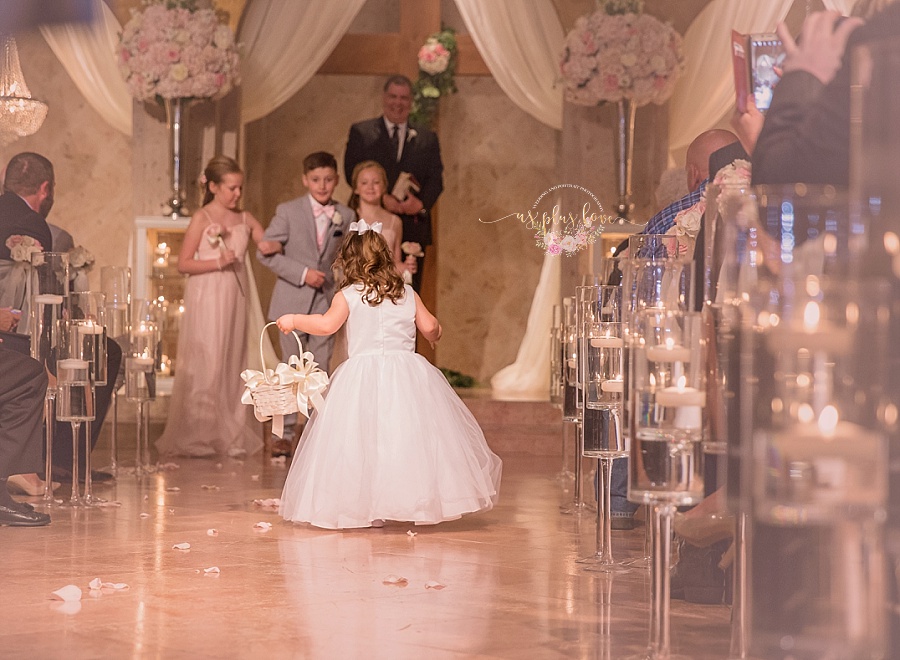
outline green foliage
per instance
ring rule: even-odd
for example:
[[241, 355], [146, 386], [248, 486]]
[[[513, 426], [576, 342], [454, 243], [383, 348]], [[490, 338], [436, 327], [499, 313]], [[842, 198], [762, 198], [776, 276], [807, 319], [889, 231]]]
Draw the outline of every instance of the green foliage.
[[444, 368], [440, 368], [440, 370], [447, 379], [451, 386], [457, 388], [471, 388], [475, 386], [476, 382], [474, 378], [468, 375], [463, 374], [460, 372]]
[[418, 78], [413, 84], [413, 105], [410, 117], [411, 122], [433, 128], [439, 102], [443, 96], [458, 91], [454, 81], [458, 54], [455, 30], [446, 28], [430, 36], [423, 45], [418, 54], [419, 72]]
[[600, 4], [608, 15], [640, 14], [643, 12], [644, 0], [601, 0]]

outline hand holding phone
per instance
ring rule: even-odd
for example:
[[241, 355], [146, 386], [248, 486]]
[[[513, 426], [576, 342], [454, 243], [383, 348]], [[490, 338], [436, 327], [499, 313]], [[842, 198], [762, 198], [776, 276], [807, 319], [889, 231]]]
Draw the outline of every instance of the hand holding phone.
[[800, 36], [795, 40], [783, 23], [778, 25], [777, 34], [783, 42], [786, 55], [784, 65], [785, 72], [796, 71], [806, 71], [820, 80], [825, 85], [831, 81], [841, 65], [846, 43], [851, 33], [864, 22], [858, 18], [845, 18], [835, 11], [813, 12], [803, 23]]

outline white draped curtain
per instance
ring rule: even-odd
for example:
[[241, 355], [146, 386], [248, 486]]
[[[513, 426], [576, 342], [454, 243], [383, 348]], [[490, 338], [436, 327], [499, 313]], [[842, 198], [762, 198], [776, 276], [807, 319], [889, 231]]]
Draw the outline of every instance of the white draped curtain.
[[108, 6], [101, 0], [93, 0], [94, 21], [89, 24], [65, 24], [49, 26], [41, 26], [40, 30], [45, 40], [88, 103], [113, 127], [129, 136], [132, 132], [132, 100], [117, 65], [116, 50], [121, 26]]
[[669, 128], [669, 153], [685, 149], [696, 136], [717, 124], [733, 110], [734, 100], [733, 67], [730, 55], [731, 29], [743, 34], [773, 32], [776, 26], [787, 14], [794, 0], [770, 0], [766, 2], [748, 2], [744, 0], [713, 0], [691, 24], [684, 37], [684, 48], [686, 59], [686, 69], [670, 101]]
[[301, 2], [286, 2], [282, 0], [254, 0], [248, 4], [238, 40], [243, 46], [242, 71], [242, 121], [248, 123], [263, 117], [288, 100], [310, 80], [346, 32], [365, 0], [305, 0]]
[[549, 0], [456, 0], [456, 4], [475, 45], [501, 89], [519, 107], [540, 121], [558, 130], [562, 128], [563, 88], [555, 84], [559, 74], [558, 63], [565, 34], [555, 9]]
[[857, 0], [823, 0], [823, 3], [826, 9], [838, 11], [845, 16], [849, 16]]

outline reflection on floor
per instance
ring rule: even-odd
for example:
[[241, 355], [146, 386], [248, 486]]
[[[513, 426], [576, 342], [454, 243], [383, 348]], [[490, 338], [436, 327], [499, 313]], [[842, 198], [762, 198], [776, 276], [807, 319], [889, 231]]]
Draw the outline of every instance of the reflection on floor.
[[[504, 453], [504, 471], [500, 503], [494, 510], [431, 528], [389, 522], [384, 528], [337, 532], [284, 523], [273, 510], [254, 505], [253, 499], [278, 497], [287, 468], [256, 455], [244, 461], [181, 459], [178, 468], [141, 479], [122, 474], [116, 484], [95, 488], [98, 495], [121, 503], [120, 507], [85, 510], [53, 509], [53, 525], [40, 529], [0, 528], [4, 565], [0, 606], [0, 656], [7, 658], [233, 657], [364, 658], [620, 658], [643, 651], [647, 642], [649, 579], [645, 569], [611, 579], [585, 570], [574, 560], [594, 552], [594, 514], [560, 515], [559, 506], [572, 498], [555, 479], [558, 458]], [[672, 607], [672, 650], [697, 660], [728, 657], [729, 608], [675, 603]], [[644, 531], [614, 532], [614, 550], [621, 558], [641, 556]], [[85, 591], [81, 602], [72, 604], [51, 600], [51, 592], [71, 583]], [[88, 591], [92, 579], [129, 585], [125, 590]], [[384, 584], [389, 575], [407, 579], [405, 585]], [[273, 524], [268, 532], [253, 528], [259, 521]], [[172, 549], [178, 543], [190, 543], [189, 552]], [[65, 485], [57, 495], [69, 495]]]

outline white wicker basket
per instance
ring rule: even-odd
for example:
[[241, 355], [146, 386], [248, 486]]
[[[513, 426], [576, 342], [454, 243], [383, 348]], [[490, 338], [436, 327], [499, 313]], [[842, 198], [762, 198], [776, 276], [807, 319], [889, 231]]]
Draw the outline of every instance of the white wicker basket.
[[[268, 371], [265, 367], [263, 345], [267, 327], [277, 325], [273, 322], [269, 322], [261, 331], [259, 348], [260, 352], [260, 360], [267, 382], [258, 385], [250, 391], [257, 419], [267, 419], [271, 417], [293, 414], [300, 411], [297, 394], [299, 383], [283, 384], [273, 383], [268, 376]], [[299, 337], [296, 332], [292, 332], [298, 344], [299, 354], [303, 355], [303, 348]]]

